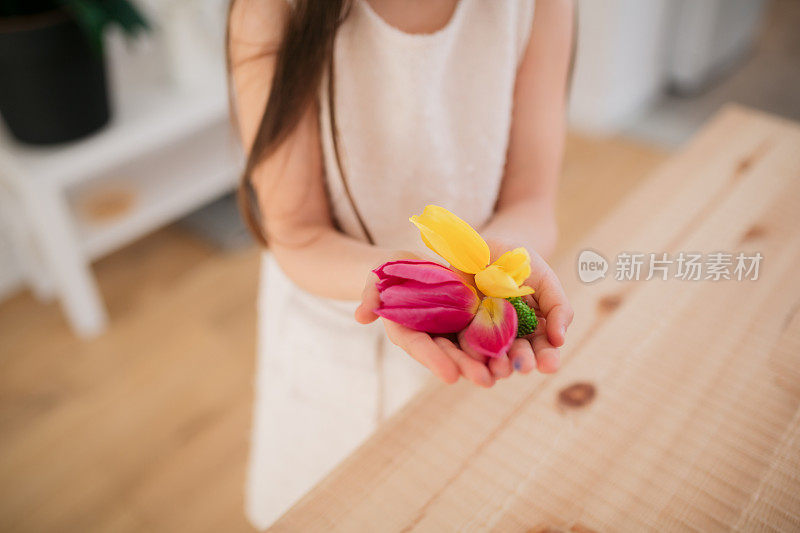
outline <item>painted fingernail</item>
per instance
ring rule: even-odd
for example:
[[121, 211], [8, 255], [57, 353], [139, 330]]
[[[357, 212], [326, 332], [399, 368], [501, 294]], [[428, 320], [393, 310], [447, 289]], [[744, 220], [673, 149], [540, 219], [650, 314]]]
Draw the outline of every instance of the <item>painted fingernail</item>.
[[513, 365], [514, 369], [518, 371], [521, 370], [522, 365], [522, 361], [521, 358], [516, 358], [513, 363]]

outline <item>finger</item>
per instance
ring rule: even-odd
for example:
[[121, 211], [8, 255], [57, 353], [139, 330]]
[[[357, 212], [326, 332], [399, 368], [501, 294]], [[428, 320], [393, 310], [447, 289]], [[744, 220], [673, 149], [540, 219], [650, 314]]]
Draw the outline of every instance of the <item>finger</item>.
[[455, 383], [461, 374], [455, 362], [438, 346], [428, 334], [402, 326], [387, 319], [383, 319], [385, 329], [390, 340], [419, 362], [428, 368], [435, 375], [444, 382], [450, 384]]
[[558, 348], [551, 343], [546, 332], [545, 323], [536, 329], [532, 336], [529, 336], [537, 364], [538, 370], [543, 373], [555, 373], [560, 367], [560, 354]]
[[462, 342], [462, 338], [464, 333], [464, 330], [458, 334], [459, 348], [464, 352], [470, 357], [481, 364], [486, 365], [487, 363], [487, 357], [474, 351], [469, 343]]
[[477, 361], [461, 350], [449, 339], [442, 337], [435, 337], [434, 341], [456, 364], [464, 377], [479, 386], [488, 388], [494, 385], [495, 380], [485, 365]]
[[358, 322], [363, 324], [367, 324], [375, 321], [379, 316], [373, 312], [380, 306], [380, 299], [379, 292], [376, 285], [378, 278], [376, 274], [372, 273], [368, 276], [364, 289], [362, 290], [361, 303], [355, 311], [355, 317]]
[[550, 342], [555, 346], [562, 346], [565, 341], [566, 330], [572, 321], [574, 313], [558, 278], [542, 258], [535, 255], [532, 259], [532, 266], [535, 273], [531, 278], [534, 278], [533, 287], [535, 291], [534, 297], [541, 312], [548, 322], [546, 331]]
[[523, 301], [530, 307], [538, 314], [541, 314], [538, 303], [532, 294], [530, 294], [522, 297]]
[[558, 305], [553, 308], [546, 316], [548, 319], [548, 326], [546, 331], [549, 341], [555, 346], [559, 347], [565, 344], [567, 327], [571, 324], [574, 312], [567, 302], [566, 306]]
[[514, 369], [524, 374], [531, 372], [537, 366], [530, 340], [525, 338], [520, 338], [515, 340], [509, 350], [508, 355]]
[[504, 353], [501, 357], [495, 358], [491, 358], [489, 361], [489, 369], [495, 377], [495, 378], [500, 379], [509, 377], [512, 373], [513, 369], [509, 357]]
[[474, 360], [487, 366], [492, 375], [496, 379], [500, 379], [508, 377], [512, 372], [512, 366], [506, 354], [503, 354], [502, 357], [494, 358], [489, 358], [474, 351], [471, 347], [469, 343], [462, 343], [461, 340], [463, 334], [463, 330], [459, 335], [459, 341], [462, 350]]

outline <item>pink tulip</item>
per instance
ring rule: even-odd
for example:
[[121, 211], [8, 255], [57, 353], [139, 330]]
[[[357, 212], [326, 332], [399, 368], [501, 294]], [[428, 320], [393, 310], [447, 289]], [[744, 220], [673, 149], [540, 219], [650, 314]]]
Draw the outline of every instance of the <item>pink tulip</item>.
[[486, 297], [481, 302], [477, 313], [472, 321], [459, 337], [459, 341], [462, 349], [474, 354], [486, 357], [497, 358], [506, 354], [516, 336], [517, 330], [517, 314], [511, 303], [502, 298]]
[[379, 291], [381, 304], [374, 312], [378, 315], [410, 328], [434, 334], [454, 333], [462, 330], [472, 321], [479, 304], [479, 300], [474, 289], [466, 285], [459, 276], [447, 268], [434, 262], [414, 260], [388, 262], [374, 270], [379, 279], [376, 285]]

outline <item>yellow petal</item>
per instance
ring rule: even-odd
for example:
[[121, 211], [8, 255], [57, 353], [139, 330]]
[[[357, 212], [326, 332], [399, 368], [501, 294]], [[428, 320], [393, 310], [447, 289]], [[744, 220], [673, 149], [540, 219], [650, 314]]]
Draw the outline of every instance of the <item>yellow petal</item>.
[[531, 294], [535, 291], [529, 286], [519, 286], [515, 279], [501, 268], [495, 264], [493, 264], [475, 275], [475, 282], [478, 288], [484, 295], [501, 298], [507, 298]]
[[466, 273], [475, 274], [479, 272], [487, 266], [490, 258], [490, 254], [488, 246], [481, 236], [467, 223], [449, 211], [439, 206], [428, 205], [421, 215], [414, 215], [410, 219], [420, 230], [423, 241], [429, 248], [449, 262], [453, 267]]
[[535, 290], [531, 287], [527, 285], [520, 285], [517, 290], [516, 294], [513, 295], [519, 297], [535, 293]]
[[529, 254], [525, 248], [520, 247], [505, 253], [496, 260], [492, 264], [500, 267], [513, 278], [517, 285], [520, 285], [527, 280], [531, 273], [530, 258]]

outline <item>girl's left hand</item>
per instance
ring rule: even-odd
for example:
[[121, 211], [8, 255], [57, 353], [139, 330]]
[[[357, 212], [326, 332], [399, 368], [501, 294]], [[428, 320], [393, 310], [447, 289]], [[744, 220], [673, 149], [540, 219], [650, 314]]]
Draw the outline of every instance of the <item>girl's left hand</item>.
[[[514, 369], [526, 375], [536, 367], [541, 373], [554, 373], [560, 368], [560, 354], [559, 349], [565, 342], [567, 329], [572, 321], [574, 313], [558, 278], [543, 258], [534, 251], [529, 250], [531, 261], [531, 274], [524, 284], [534, 288], [535, 293], [523, 298], [535, 312], [539, 322], [535, 331], [526, 337], [515, 339], [506, 356], [486, 361], [490, 370], [495, 378], [504, 378], [510, 376]], [[488, 240], [493, 260], [514, 247], [497, 241]], [[481, 360], [487, 359], [477, 354], [469, 354], [474, 358]]]

